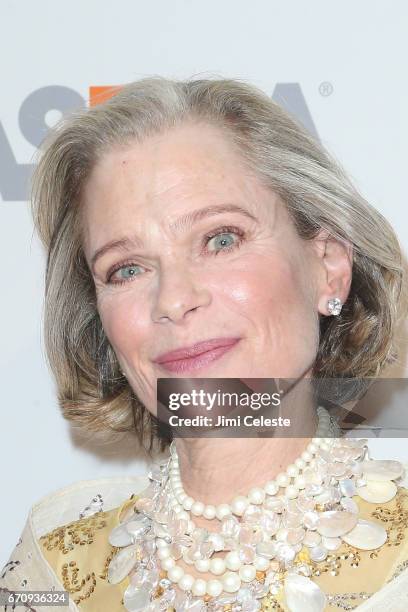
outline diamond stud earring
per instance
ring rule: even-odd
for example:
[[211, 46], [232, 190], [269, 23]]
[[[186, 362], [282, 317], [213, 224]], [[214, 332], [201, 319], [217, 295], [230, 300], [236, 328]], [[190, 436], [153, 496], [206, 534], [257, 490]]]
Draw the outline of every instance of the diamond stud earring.
[[339, 315], [342, 309], [342, 304], [340, 299], [336, 297], [332, 298], [327, 301], [327, 310], [328, 308], [330, 314], [333, 315]]

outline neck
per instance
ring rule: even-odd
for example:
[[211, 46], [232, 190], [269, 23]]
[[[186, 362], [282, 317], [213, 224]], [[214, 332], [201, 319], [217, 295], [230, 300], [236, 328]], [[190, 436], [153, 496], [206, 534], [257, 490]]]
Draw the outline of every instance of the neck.
[[261, 486], [267, 481], [273, 479], [299, 457], [314, 436], [316, 431], [318, 422], [315, 405], [311, 394], [307, 394], [303, 385], [302, 389], [292, 391], [281, 407], [280, 414], [291, 419], [291, 426], [285, 437], [241, 438], [177, 438], [175, 442], [179, 459], [180, 473], [185, 492], [194, 499], [209, 504], [229, 503], [236, 495], [246, 495], [252, 487]]

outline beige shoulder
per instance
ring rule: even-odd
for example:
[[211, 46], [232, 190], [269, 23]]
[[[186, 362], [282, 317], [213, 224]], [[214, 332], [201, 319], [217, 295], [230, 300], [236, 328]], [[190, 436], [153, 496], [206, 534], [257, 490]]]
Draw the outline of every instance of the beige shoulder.
[[[105, 566], [112, 549], [108, 540], [109, 531], [116, 525], [123, 507], [149, 483], [147, 477], [129, 477], [125, 476], [74, 482], [42, 498], [30, 508], [25, 526], [17, 543], [0, 575], [0, 590], [13, 591], [22, 590], [68, 590], [71, 595], [69, 610], [78, 610], [75, 600], [80, 600], [81, 595], [86, 595], [94, 581], [106, 583]], [[100, 554], [104, 554], [103, 562], [99, 564]], [[66, 605], [60, 609], [68, 611]]]

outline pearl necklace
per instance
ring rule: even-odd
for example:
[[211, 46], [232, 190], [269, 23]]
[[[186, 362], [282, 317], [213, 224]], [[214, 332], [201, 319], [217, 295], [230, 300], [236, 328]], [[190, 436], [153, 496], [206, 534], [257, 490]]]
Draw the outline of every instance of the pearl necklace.
[[[172, 488], [172, 500], [171, 507], [176, 513], [184, 510], [189, 511], [196, 516], [202, 516], [209, 520], [216, 518], [221, 521], [224, 517], [232, 513], [241, 517], [249, 504], [259, 505], [264, 502], [266, 495], [276, 495], [280, 487], [285, 489], [284, 495], [290, 499], [296, 498], [300, 488], [304, 488], [306, 479], [298, 473], [311, 462], [319, 447], [329, 451], [330, 445], [324, 438], [338, 436], [340, 431], [337, 424], [333, 423], [327, 410], [320, 406], [317, 409], [318, 425], [314, 439], [294, 462], [288, 466], [285, 472], [280, 472], [275, 479], [267, 482], [263, 488], [255, 487], [250, 490], [247, 496], [237, 496], [230, 505], [225, 503], [217, 506], [207, 505], [200, 501], [196, 501], [186, 494], [182, 485], [177, 452], [174, 439], [170, 446], [171, 457], [170, 470], [170, 477]], [[290, 484], [291, 478], [294, 478], [294, 483]], [[186, 514], [183, 518], [188, 518]]]
[[[315, 437], [298, 459], [272, 481], [249, 491], [247, 496], [238, 496], [230, 504], [221, 504], [215, 507], [191, 499], [183, 490], [179, 473], [175, 443], [171, 445], [170, 458], [154, 466], [149, 475], [151, 483], [126, 512], [109, 536], [110, 543], [119, 549], [109, 564], [108, 581], [117, 584], [128, 575], [130, 582], [124, 593], [124, 607], [130, 612], [156, 612], [168, 608], [180, 611], [222, 611], [226, 605], [233, 605], [232, 610], [250, 612], [261, 609], [261, 599], [284, 593], [287, 609], [298, 612], [307, 600], [310, 610], [321, 612], [327, 604], [326, 595], [310, 578], [310, 564], [325, 560], [329, 551], [337, 550], [344, 542], [365, 550], [379, 547], [387, 540], [387, 533], [380, 524], [359, 519], [357, 503], [351, 497], [358, 495], [373, 503], [390, 500], [396, 493], [397, 487], [393, 481], [402, 475], [404, 468], [400, 462], [368, 460], [367, 440], [321, 437], [321, 433], [340, 435], [340, 429], [324, 408], [318, 407], [319, 425]], [[191, 517], [194, 512], [207, 518], [218, 519], [221, 529], [217, 533], [196, 527]], [[181, 559], [199, 572], [210, 572], [214, 577], [209, 580], [194, 577], [176, 562]], [[225, 558], [211, 558], [214, 552], [226, 551]]]

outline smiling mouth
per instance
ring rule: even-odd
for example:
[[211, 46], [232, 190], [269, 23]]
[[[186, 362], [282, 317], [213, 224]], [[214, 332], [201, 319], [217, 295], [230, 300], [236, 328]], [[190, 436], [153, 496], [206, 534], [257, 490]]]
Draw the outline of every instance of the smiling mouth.
[[221, 358], [224, 354], [228, 352], [235, 346], [236, 346], [240, 339], [238, 338], [233, 341], [223, 346], [215, 347], [203, 352], [190, 357], [171, 360], [159, 363], [157, 364], [168, 372], [177, 373], [187, 373], [199, 370], [204, 368], [213, 362]]

